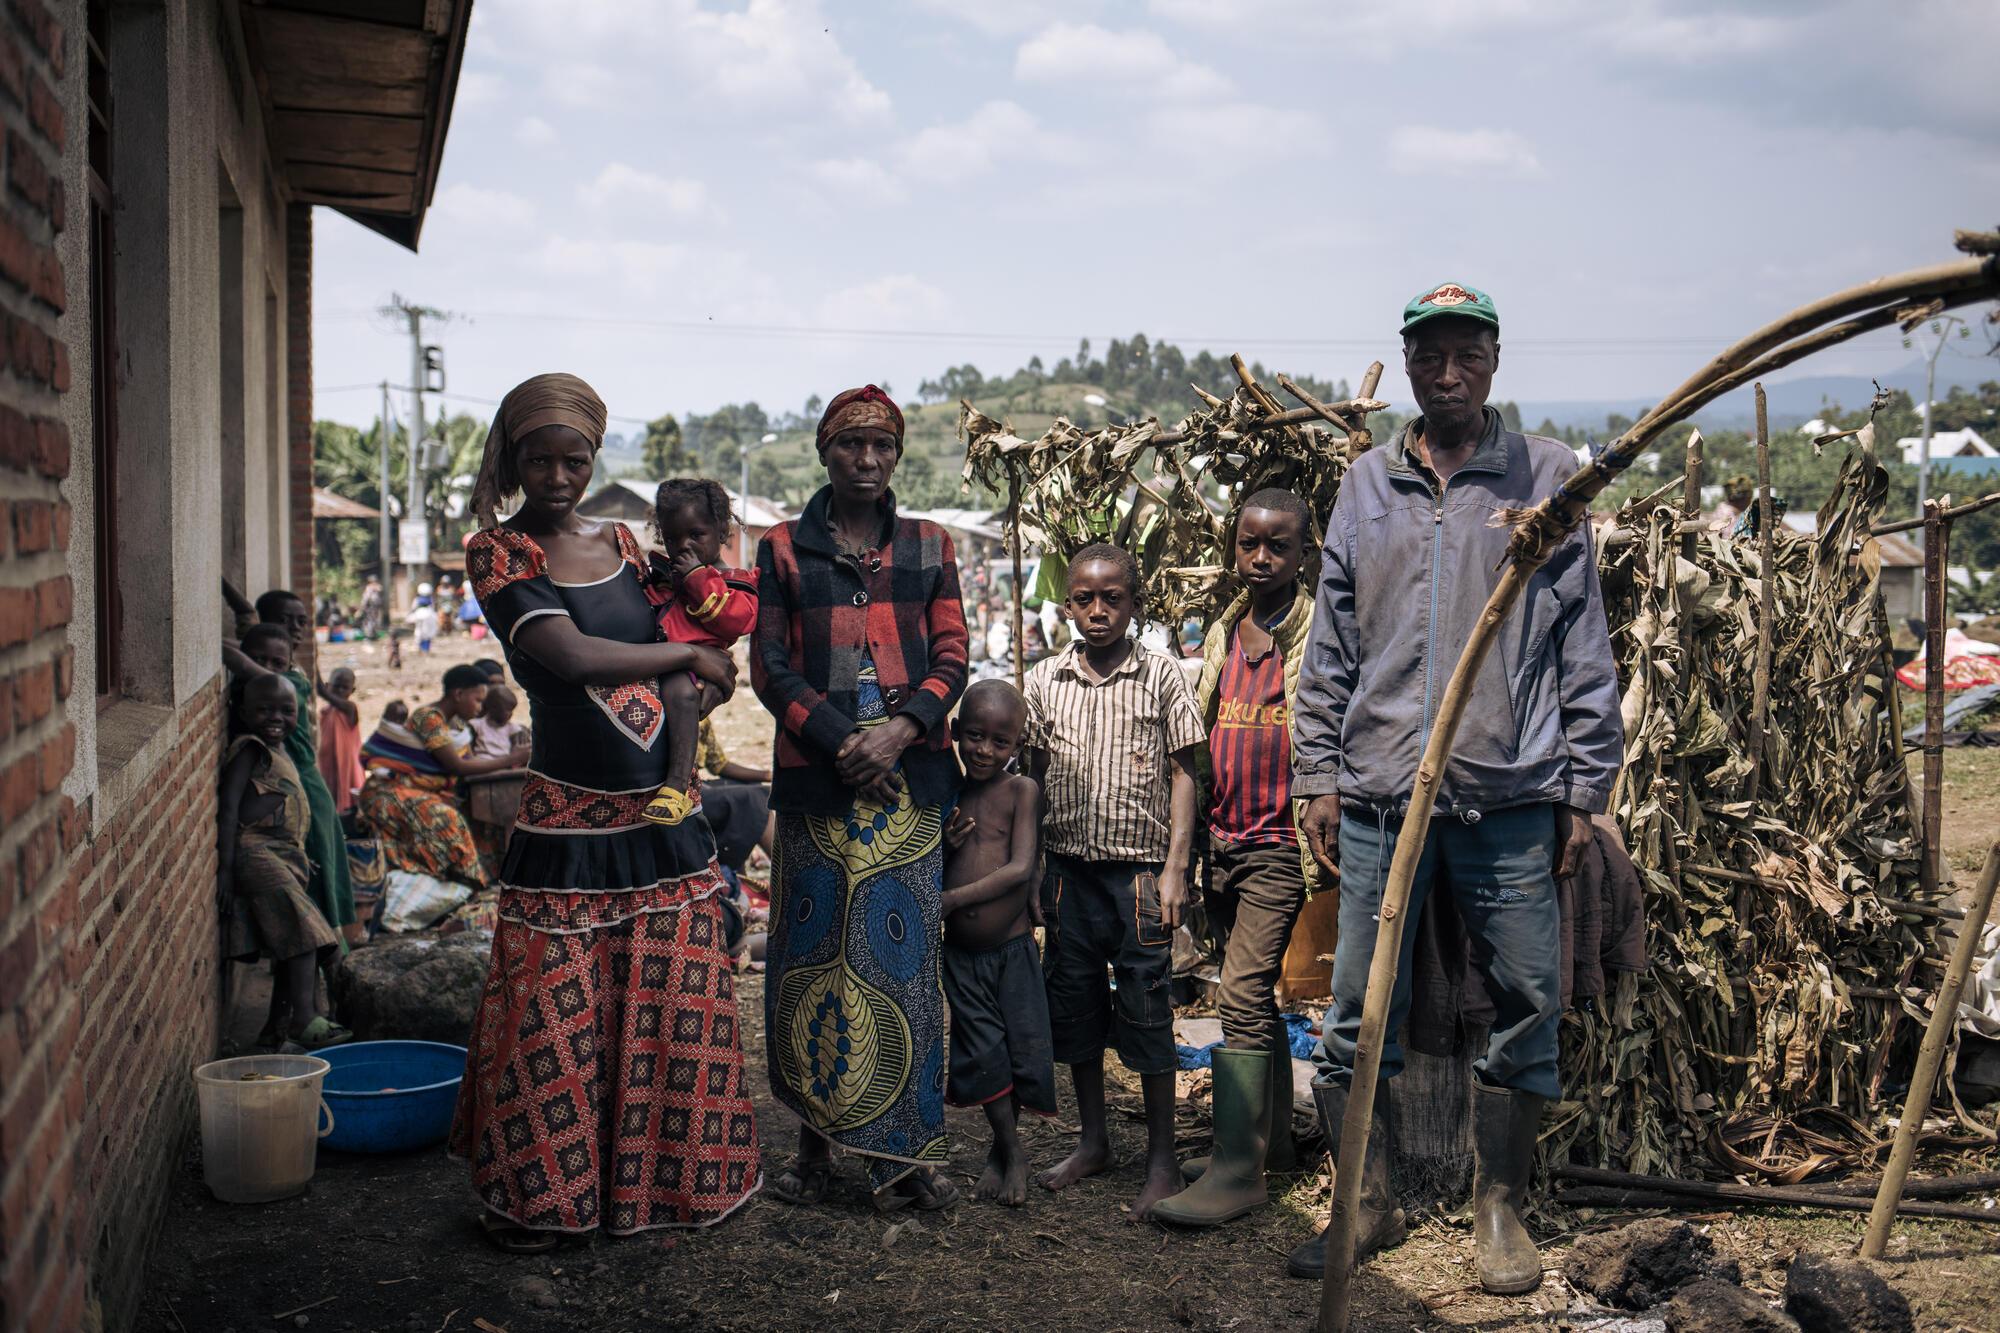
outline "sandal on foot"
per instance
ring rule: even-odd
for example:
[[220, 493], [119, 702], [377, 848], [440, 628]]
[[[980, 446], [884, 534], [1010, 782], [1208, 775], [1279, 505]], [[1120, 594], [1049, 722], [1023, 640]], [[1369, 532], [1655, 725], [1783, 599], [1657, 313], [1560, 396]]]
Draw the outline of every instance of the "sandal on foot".
[[293, 1036], [292, 1043], [308, 1051], [317, 1050], [350, 1042], [354, 1036], [352, 1030], [336, 1023], [323, 1016], [316, 1016], [303, 1030]]
[[871, 1195], [871, 1201], [878, 1212], [886, 1214], [912, 1207], [918, 1212], [936, 1212], [952, 1207], [959, 1201], [959, 1191], [952, 1182], [933, 1171], [915, 1171], [903, 1177], [888, 1187]]
[[769, 1187], [769, 1192], [780, 1201], [799, 1206], [817, 1205], [823, 1198], [833, 1173], [834, 1165], [831, 1157], [809, 1161], [795, 1159], [780, 1171]]
[[555, 1232], [534, 1230], [488, 1211], [480, 1216], [479, 1225], [486, 1240], [496, 1248], [509, 1254], [536, 1254], [550, 1252], [560, 1244], [561, 1235]]
[[668, 786], [660, 789], [642, 812], [642, 818], [651, 823], [666, 826], [675, 826], [683, 822], [694, 810], [694, 803], [685, 791]]

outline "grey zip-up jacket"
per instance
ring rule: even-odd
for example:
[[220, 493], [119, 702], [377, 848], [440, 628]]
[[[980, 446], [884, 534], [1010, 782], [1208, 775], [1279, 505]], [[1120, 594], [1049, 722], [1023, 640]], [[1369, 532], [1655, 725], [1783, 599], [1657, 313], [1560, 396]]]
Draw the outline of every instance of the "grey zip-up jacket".
[[[1556, 441], [1508, 431], [1489, 406], [1485, 435], [1468, 462], [1444, 486], [1410, 449], [1410, 426], [1392, 444], [1365, 453], [1344, 477], [1327, 529], [1315, 614], [1295, 697], [1293, 795], [1339, 794], [1345, 804], [1399, 812], [1406, 806], [1435, 712], [1474, 623], [1498, 581], [1511, 529], [1493, 524], [1499, 510], [1538, 503], [1578, 467], [1572, 450]], [[1619, 693], [1588, 524], [1571, 535], [1529, 582], [1477, 677], [1440, 790], [1438, 811], [1461, 815], [1538, 802], [1560, 802], [1597, 814], [1605, 811], [1623, 756]]]

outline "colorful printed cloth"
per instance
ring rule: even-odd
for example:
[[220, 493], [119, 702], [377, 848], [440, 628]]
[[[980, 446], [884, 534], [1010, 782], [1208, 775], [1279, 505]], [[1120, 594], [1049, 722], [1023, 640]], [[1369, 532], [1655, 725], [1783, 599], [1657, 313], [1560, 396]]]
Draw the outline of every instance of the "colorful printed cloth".
[[[454, 782], [429, 752], [449, 748], [463, 754], [466, 744], [462, 734], [453, 731], [438, 708], [424, 706], [411, 712], [406, 729], [384, 722], [364, 748], [370, 772], [357, 801], [362, 818], [381, 843], [388, 866], [484, 888], [488, 878], [466, 817], [450, 793]], [[403, 743], [405, 735], [415, 744]]]
[[643, 911], [606, 927], [575, 933], [549, 933], [500, 916], [486, 989], [474, 1022], [469, 1058], [449, 1145], [454, 1155], [471, 1159], [474, 1189], [492, 1212], [535, 1229], [575, 1232], [604, 1227], [615, 1235], [659, 1227], [703, 1226], [720, 1221], [760, 1186], [758, 1135], [744, 1074], [732, 971], [724, 946], [720, 902], [712, 894], [663, 912]]
[[[940, 967], [943, 806], [913, 804], [907, 785], [892, 808], [857, 799], [842, 816], [778, 815], [765, 1000], [770, 1079], [775, 1096], [807, 1124], [840, 1146], [868, 1158], [871, 1186], [881, 1191], [915, 1167], [946, 1161], [944, 1015]], [[858, 686], [864, 727], [887, 718], [871, 665], [864, 663]]]

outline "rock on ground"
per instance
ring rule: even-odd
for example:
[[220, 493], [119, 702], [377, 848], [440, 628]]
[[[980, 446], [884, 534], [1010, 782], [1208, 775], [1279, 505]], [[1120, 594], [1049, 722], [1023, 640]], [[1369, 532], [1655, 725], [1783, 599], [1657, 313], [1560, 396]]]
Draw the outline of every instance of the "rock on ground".
[[467, 1044], [472, 1019], [485, 983], [490, 957], [491, 941], [470, 931], [440, 938], [381, 940], [350, 953], [336, 969], [332, 989], [341, 1018], [361, 1040], [407, 1039]]
[[1862, 1262], [1801, 1252], [1788, 1268], [1784, 1306], [1806, 1333], [1914, 1333], [1914, 1318], [1907, 1299]]
[[1661, 1310], [1668, 1333], [1799, 1333], [1800, 1327], [1790, 1316], [1772, 1307], [1750, 1292], [1719, 1278], [1701, 1278], [1684, 1285]]
[[1648, 1218], [1606, 1233], [1579, 1238], [1564, 1262], [1564, 1275], [1572, 1285], [1615, 1307], [1636, 1310], [1656, 1305], [1685, 1283], [1706, 1273], [1711, 1255], [1712, 1241], [1687, 1223], [1665, 1218]]

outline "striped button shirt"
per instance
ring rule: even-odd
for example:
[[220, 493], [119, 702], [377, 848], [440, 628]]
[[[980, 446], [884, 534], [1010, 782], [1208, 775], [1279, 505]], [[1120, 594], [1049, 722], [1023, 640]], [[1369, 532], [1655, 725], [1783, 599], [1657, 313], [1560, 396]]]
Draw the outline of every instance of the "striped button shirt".
[[1170, 755], [1205, 744], [1207, 734], [1191, 687], [1176, 661], [1134, 643], [1124, 662], [1101, 682], [1086, 674], [1082, 662], [1083, 642], [1078, 639], [1061, 652], [1034, 664], [1024, 682], [1029, 719], [1025, 742], [1047, 754], [1043, 840], [1047, 851], [1090, 860], [1164, 861], [1170, 844]]

